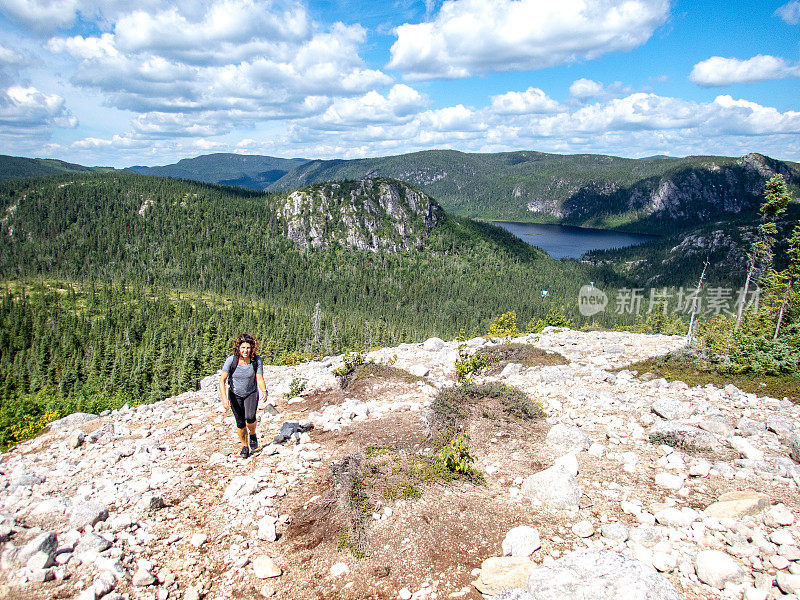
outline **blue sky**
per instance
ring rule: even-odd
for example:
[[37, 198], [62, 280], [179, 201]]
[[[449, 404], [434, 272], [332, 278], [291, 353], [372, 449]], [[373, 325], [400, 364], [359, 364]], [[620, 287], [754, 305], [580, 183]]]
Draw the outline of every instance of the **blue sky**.
[[800, 0], [785, 2], [630, 0], [402, 0], [386, 3], [333, 0], [318, 2], [243, 0], [177, 1], [141, 0], [134, 6], [120, 0], [3, 0], [0, 13], [0, 153], [57, 158], [83, 164], [120, 166], [164, 164], [213, 151], [314, 158], [378, 156], [434, 148], [487, 152], [523, 149], [563, 153], [603, 153], [624, 156], [712, 154], [735, 156], [756, 152], [800, 162]]

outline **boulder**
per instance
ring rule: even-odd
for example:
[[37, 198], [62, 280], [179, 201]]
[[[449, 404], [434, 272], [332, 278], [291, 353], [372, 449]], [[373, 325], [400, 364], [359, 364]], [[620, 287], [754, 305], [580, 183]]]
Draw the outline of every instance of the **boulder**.
[[737, 423], [736, 428], [743, 435], [748, 436], [763, 433], [766, 429], [766, 425], [762, 422], [751, 419], [747, 417], [741, 417]]
[[280, 432], [275, 437], [272, 443], [275, 444], [281, 444], [290, 439], [295, 433], [303, 433], [313, 428], [313, 426], [309, 425], [302, 425], [298, 422], [284, 422], [281, 426]]
[[527, 590], [523, 588], [510, 588], [502, 591], [492, 597], [492, 600], [533, 600], [533, 598]]
[[87, 502], [75, 505], [72, 510], [70, 517], [69, 523], [71, 527], [80, 531], [84, 529], [87, 525], [94, 525], [99, 522], [108, 519], [109, 514], [107, 509], [104, 505], [97, 502]]
[[667, 421], [663, 421], [654, 425], [649, 432], [649, 439], [651, 443], [658, 444], [663, 444], [685, 450], [711, 450], [716, 444], [716, 439], [713, 435], [696, 427]]
[[767, 509], [770, 505], [770, 499], [765, 495], [754, 491], [746, 490], [725, 493], [719, 496], [718, 500], [707, 507], [704, 511], [705, 516], [719, 519], [722, 518], [731, 518], [736, 519], [757, 514]]
[[612, 522], [601, 525], [601, 535], [606, 538], [618, 542], [623, 542], [627, 540], [629, 536], [629, 531], [627, 526], [619, 522]]
[[526, 526], [519, 526], [510, 530], [506, 535], [502, 543], [502, 548], [504, 556], [527, 557], [537, 550], [541, 547], [541, 542], [538, 530], [532, 527]]
[[425, 377], [429, 374], [430, 370], [426, 365], [422, 364], [414, 364], [407, 368], [408, 372], [415, 376], [421, 377]]
[[528, 557], [517, 557], [506, 556], [487, 558], [481, 565], [481, 572], [478, 578], [471, 584], [481, 593], [487, 595], [494, 595], [508, 588], [517, 588], [524, 587], [535, 564]]
[[582, 520], [572, 525], [571, 529], [573, 533], [578, 537], [583, 538], [588, 538], [594, 535], [595, 531], [594, 527], [591, 521], [587, 520]]
[[794, 433], [795, 427], [793, 421], [786, 416], [778, 414], [774, 414], [767, 417], [766, 422], [766, 428], [770, 431], [774, 432], [782, 440], [789, 438]]
[[60, 419], [51, 422], [48, 426], [51, 431], [60, 430], [72, 429], [78, 425], [94, 420], [99, 418], [98, 415], [86, 413], [82, 413], [74, 413]]
[[552, 426], [546, 437], [546, 442], [551, 445], [558, 446], [562, 448], [577, 448], [581, 450], [588, 449], [592, 442], [591, 438], [585, 433], [576, 427], [560, 424]]
[[800, 434], [794, 433], [785, 442], [788, 447], [790, 452], [790, 456], [793, 461], [800, 463]]
[[58, 545], [57, 537], [55, 533], [49, 532], [43, 532], [31, 540], [26, 544], [17, 552], [16, 559], [20, 564], [24, 564], [32, 557], [38, 553], [41, 552], [47, 555], [51, 558], [55, 556]]
[[111, 547], [111, 543], [106, 539], [92, 533], [88, 533], [81, 538], [75, 547], [74, 551], [77, 555], [86, 552], [95, 552], [99, 553], [104, 551]]
[[666, 578], [640, 562], [612, 552], [604, 551], [577, 551], [549, 565], [540, 567], [532, 571], [528, 579], [527, 588], [535, 600], [552, 600], [558, 598], [579, 598], [583, 600], [681, 600], [678, 592]]
[[735, 584], [740, 583], [747, 573], [743, 565], [737, 560], [724, 552], [717, 550], [705, 550], [698, 553], [695, 560], [695, 568], [698, 578], [704, 583], [712, 587], [719, 589], [723, 589], [726, 583], [731, 583]]
[[226, 488], [223, 495], [227, 500], [249, 496], [257, 492], [259, 487], [258, 480], [252, 477], [239, 475], [233, 478], [231, 482]]
[[733, 434], [734, 428], [727, 418], [720, 415], [713, 415], [699, 422], [698, 427], [706, 431], [723, 437], [727, 437]]
[[570, 473], [560, 464], [531, 475], [525, 479], [521, 487], [521, 494], [530, 499], [535, 499], [553, 508], [564, 509], [578, 507], [582, 493], [575, 476]]
[[253, 567], [256, 577], [260, 579], [265, 579], [277, 577], [281, 575], [282, 571], [268, 555], [260, 554], [253, 559]]
[[738, 452], [742, 458], [759, 461], [763, 460], [764, 456], [763, 452], [754, 447], [747, 439], [736, 436], [732, 436], [727, 440], [731, 447]]
[[444, 347], [445, 343], [443, 340], [437, 337], [433, 337], [427, 339], [423, 344], [423, 349], [429, 352], [438, 352]]
[[785, 572], [778, 572], [776, 579], [777, 579], [777, 584], [781, 591], [787, 594], [800, 595], [800, 574], [792, 574]]
[[670, 420], [686, 419], [694, 413], [695, 407], [689, 402], [685, 402], [672, 398], [665, 397], [657, 400], [651, 405], [651, 411], [665, 419]]

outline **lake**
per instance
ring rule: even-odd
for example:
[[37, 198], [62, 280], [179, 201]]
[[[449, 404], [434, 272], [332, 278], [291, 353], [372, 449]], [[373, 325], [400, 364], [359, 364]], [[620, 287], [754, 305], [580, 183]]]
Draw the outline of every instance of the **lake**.
[[553, 224], [540, 224], [500, 221], [491, 222], [504, 228], [531, 245], [542, 248], [554, 258], [579, 258], [589, 250], [619, 248], [643, 243], [659, 237], [654, 235], [636, 234]]

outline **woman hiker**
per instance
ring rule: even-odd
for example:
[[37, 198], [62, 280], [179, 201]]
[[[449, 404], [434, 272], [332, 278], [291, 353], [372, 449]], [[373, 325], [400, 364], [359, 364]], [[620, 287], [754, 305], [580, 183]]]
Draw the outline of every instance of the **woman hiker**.
[[[234, 354], [228, 357], [223, 366], [218, 385], [218, 390], [223, 406], [232, 410], [235, 418], [239, 439], [242, 445], [240, 456], [246, 458], [259, 447], [256, 432], [256, 412], [259, 400], [258, 390], [266, 400], [267, 393], [263, 373], [263, 360], [257, 355], [258, 343], [254, 337], [246, 333], [238, 336], [233, 344]], [[229, 388], [226, 394], [225, 383], [229, 379]]]

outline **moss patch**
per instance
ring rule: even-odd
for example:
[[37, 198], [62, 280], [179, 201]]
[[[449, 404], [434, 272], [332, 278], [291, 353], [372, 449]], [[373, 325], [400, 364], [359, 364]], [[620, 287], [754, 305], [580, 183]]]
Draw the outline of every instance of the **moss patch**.
[[722, 373], [714, 369], [699, 364], [692, 356], [685, 354], [668, 354], [629, 365], [615, 370], [634, 370], [641, 374], [649, 372], [668, 381], [680, 380], [692, 387], [713, 384], [720, 387], [731, 384], [746, 392], [778, 398], [788, 398], [796, 403], [800, 402], [800, 376], [793, 374], [775, 376], [767, 375]]

